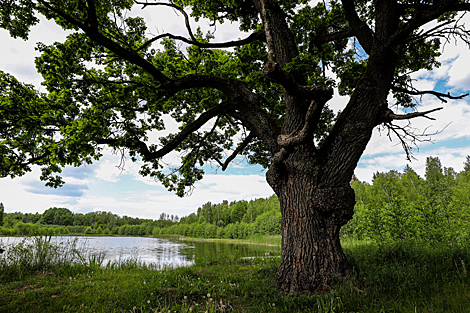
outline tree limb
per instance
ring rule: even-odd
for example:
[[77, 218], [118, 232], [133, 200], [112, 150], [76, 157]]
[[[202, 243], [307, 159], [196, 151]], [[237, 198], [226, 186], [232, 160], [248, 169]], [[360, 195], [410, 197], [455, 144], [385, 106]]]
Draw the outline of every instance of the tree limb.
[[349, 23], [353, 30], [353, 34], [356, 36], [360, 43], [366, 53], [370, 55], [372, 49], [374, 38], [373, 32], [365, 22], [360, 19], [356, 11], [355, 7], [354, 0], [342, 0], [343, 8], [347, 19]]
[[270, 62], [276, 62], [275, 44], [274, 43], [272, 31], [271, 26], [271, 20], [270, 16], [267, 16], [271, 13], [267, 10], [266, 5], [266, 0], [259, 0], [260, 12], [261, 18], [263, 22], [266, 36], [266, 40], [268, 49], [268, 58]]
[[231, 41], [220, 43], [203, 43], [196, 40], [191, 40], [181, 36], [175, 35], [169, 33], [165, 33], [157, 36], [151, 39], [144, 44], [135, 51], [143, 50], [154, 42], [163, 38], [168, 38], [182, 41], [188, 44], [194, 45], [203, 48], [227, 48], [245, 45], [258, 40], [261, 41], [265, 41], [266, 39], [264, 31], [260, 30], [252, 34], [246, 38], [241, 40]]
[[314, 99], [320, 102], [325, 102], [332, 98], [333, 93], [333, 89], [328, 87], [307, 86], [303, 86], [297, 83], [292, 75], [285, 71], [281, 69], [278, 63], [268, 62], [263, 69], [263, 73], [272, 81], [281, 85], [285, 88], [288, 93], [294, 96], [302, 96], [309, 99]]
[[67, 14], [52, 6], [43, 0], [39, 0], [37, 1], [59, 16], [71, 24], [83, 30], [87, 36], [104, 47], [126, 60], [140, 67], [146, 71], [160, 83], [165, 83], [171, 80], [161, 72], [151, 63], [146, 60], [136, 52], [124, 48], [112, 40], [100, 33], [98, 29], [93, 28], [79, 21]]
[[[172, 151], [192, 133], [197, 130], [214, 117], [229, 109], [232, 103], [224, 102], [201, 114], [196, 120], [189, 124], [160, 149], [152, 153], [144, 142], [137, 139], [125, 142], [123, 145], [131, 149], [137, 149], [143, 157], [144, 161], [148, 161], [164, 157], [167, 154]], [[110, 138], [108, 139], [99, 139], [95, 142], [98, 144], [107, 144], [113, 146], [120, 144], [119, 139]]]
[[314, 46], [318, 46], [328, 42], [339, 40], [347, 38], [354, 36], [353, 29], [350, 27], [348, 28], [340, 31], [315, 38], [309, 42], [309, 48], [308, 50], [310, 54], [311, 52], [312, 54]]
[[414, 112], [406, 114], [394, 114], [392, 110], [388, 109], [382, 118], [383, 118], [383, 122], [387, 123], [392, 121], [395, 120], [407, 120], [418, 117], [423, 117], [427, 118], [431, 120], [435, 120], [436, 119], [425, 115], [443, 109], [443, 107], [442, 107], [434, 109], [423, 112]]
[[225, 161], [223, 164], [220, 160], [216, 159], [217, 163], [222, 167], [222, 171], [225, 171], [228, 166], [238, 154], [244, 150], [247, 146], [255, 137], [253, 132], [250, 132], [250, 133], [236, 149]]
[[321, 112], [326, 102], [319, 102], [311, 101], [310, 105], [307, 111], [303, 128], [297, 133], [286, 135], [282, 134], [277, 137], [278, 144], [282, 147], [286, 149], [293, 146], [299, 145], [306, 141], [312, 133], [311, 130], [312, 126], [316, 126], [321, 115]]
[[454, 99], [461, 99], [469, 95], [468, 93], [466, 94], [461, 95], [457, 96], [453, 96], [448, 93], [446, 94], [434, 91], [426, 91], [410, 90], [403, 88], [395, 86], [392, 86], [391, 89], [396, 92], [401, 92], [406, 93], [412, 95], [421, 95], [430, 94], [435, 96], [443, 102], [446, 103], [448, 102], [443, 98]]
[[96, 8], [93, 0], [87, 0], [87, 6], [88, 16], [86, 21], [87, 21], [90, 27], [91, 28], [97, 30], [98, 28], [98, 24], [96, 12]]

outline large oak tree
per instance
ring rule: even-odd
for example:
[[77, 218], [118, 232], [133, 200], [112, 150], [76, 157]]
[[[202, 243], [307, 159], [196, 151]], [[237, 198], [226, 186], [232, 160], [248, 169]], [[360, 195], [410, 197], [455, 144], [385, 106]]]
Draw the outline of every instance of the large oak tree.
[[[282, 216], [282, 256], [276, 279], [281, 288], [288, 291], [325, 289], [337, 280], [352, 274], [352, 268], [342, 250], [339, 239], [340, 228], [351, 219], [355, 202], [350, 183], [355, 168], [376, 126], [382, 125], [398, 136], [407, 152], [414, 140], [420, 140], [408, 128], [395, 125], [393, 121], [426, 116], [433, 111], [419, 112], [413, 96], [432, 94], [444, 101], [463, 97], [432, 91], [421, 91], [413, 88], [410, 73], [422, 69], [430, 70], [438, 66], [441, 45], [453, 36], [469, 42], [467, 29], [459, 23], [461, 13], [470, 9], [470, 4], [459, 0], [335, 0], [314, 5], [305, 0], [175, 0], [165, 1], [127, 0], [3, 0], [0, 9], [0, 26], [8, 30], [12, 36], [27, 39], [30, 27], [39, 22], [38, 15], [54, 21], [68, 33], [65, 42], [36, 46], [42, 55], [36, 59], [37, 70], [42, 74], [47, 92], [40, 92], [0, 71], [0, 177], [24, 175], [34, 164], [42, 168], [42, 179], [51, 187], [61, 186], [62, 180], [56, 175], [64, 165], [78, 166], [100, 158], [103, 147], [108, 146], [125, 152], [135, 161], [144, 162], [140, 174], [158, 178], [169, 189], [181, 195], [203, 176], [203, 165], [214, 161], [224, 169], [237, 155], [245, 155], [249, 162], [267, 167], [266, 179], [280, 200]], [[136, 6], [145, 10], [159, 10], [165, 5], [184, 17], [188, 34], [183, 36], [167, 33], [151, 36], [142, 17], [129, 17], [127, 12]], [[248, 33], [245, 38], [224, 42], [189, 26], [192, 19], [206, 18], [212, 23], [238, 22], [240, 29]], [[349, 102], [336, 117], [327, 106], [335, 87], [342, 95], [349, 95]], [[149, 139], [150, 132], [163, 131], [168, 116], [181, 124], [180, 131], [153, 141]], [[168, 170], [161, 159], [173, 150], [181, 154], [181, 167]], [[391, 106], [408, 108], [408, 113], [393, 113]], [[393, 104], [386, 101], [390, 93], [394, 98]]]

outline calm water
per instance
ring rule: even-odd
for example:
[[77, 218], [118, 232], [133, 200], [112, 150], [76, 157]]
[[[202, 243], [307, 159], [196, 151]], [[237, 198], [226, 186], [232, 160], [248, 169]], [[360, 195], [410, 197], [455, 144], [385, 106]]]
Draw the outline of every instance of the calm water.
[[[242, 257], [246, 257], [263, 256], [267, 254], [274, 255], [280, 254], [280, 248], [261, 245], [220, 242], [188, 241], [179, 241], [157, 238], [135, 237], [81, 237], [60, 236], [52, 237], [52, 241], [58, 243], [67, 243], [77, 239], [77, 246], [85, 248], [89, 253], [97, 255], [101, 253], [105, 253], [105, 262], [123, 260], [131, 258], [136, 258], [146, 263], [155, 263], [160, 265], [181, 266], [189, 265], [194, 263], [196, 258], [213, 258], [219, 256], [231, 256], [236, 255]], [[5, 248], [8, 252], [8, 246], [23, 241], [22, 237], [0, 237], [0, 248]]]

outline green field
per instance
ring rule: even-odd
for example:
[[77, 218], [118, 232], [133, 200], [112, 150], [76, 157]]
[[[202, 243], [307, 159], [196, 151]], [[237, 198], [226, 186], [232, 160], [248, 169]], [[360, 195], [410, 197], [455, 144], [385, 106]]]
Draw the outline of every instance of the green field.
[[470, 312], [470, 276], [467, 271], [470, 260], [470, 247], [438, 245], [427, 246], [423, 243], [376, 243], [344, 238], [343, 246], [357, 273], [357, 279], [344, 282], [341, 286], [315, 294], [305, 293], [286, 294], [278, 291], [273, 280], [280, 258], [266, 256], [254, 259], [238, 259], [234, 256], [228, 256], [197, 260], [195, 265], [183, 268], [157, 270], [151, 266], [146, 266], [135, 260], [105, 265], [100, 258], [81, 259], [72, 245], [59, 249], [49, 244], [44, 236], [28, 246], [18, 247], [17, 251], [9, 251], [9, 261], [4, 257], [0, 257], [0, 312], [434, 312]]

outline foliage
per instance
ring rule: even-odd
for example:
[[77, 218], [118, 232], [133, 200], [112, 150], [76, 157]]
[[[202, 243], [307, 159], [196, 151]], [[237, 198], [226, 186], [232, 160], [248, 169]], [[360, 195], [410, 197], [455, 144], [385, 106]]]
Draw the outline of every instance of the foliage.
[[424, 178], [419, 177], [415, 171], [409, 167], [405, 168], [404, 172], [391, 171], [387, 173], [375, 173], [372, 185], [355, 180], [351, 183], [356, 193], [355, 214], [352, 221], [343, 228], [343, 234], [353, 235], [359, 238], [367, 238], [379, 241], [391, 240], [396, 241], [413, 239], [424, 242], [445, 242], [449, 244], [464, 243], [470, 242], [470, 225], [469, 178], [465, 169], [458, 174], [451, 168], [442, 167], [440, 160], [436, 157], [428, 157], [426, 163], [426, 170]]
[[[18, 212], [10, 213], [5, 213], [5, 223], [4, 227], [0, 227], [0, 235], [33, 235], [38, 234], [45, 235], [50, 233], [53, 234], [110, 234], [133, 235], [147, 235], [151, 234], [154, 227], [164, 227], [172, 225], [179, 220], [178, 216], [162, 213], [158, 220], [144, 219], [125, 216], [119, 216], [110, 212], [98, 211], [84, 214], [80, 213], [74, 213], [66, 208], [54, 208], [46, 209], [43, 214], [35, 213], [36, 214]], [[129, 228], [128, 233], [124, 232], [127, 226], [137, 226], [133, 228]]]

